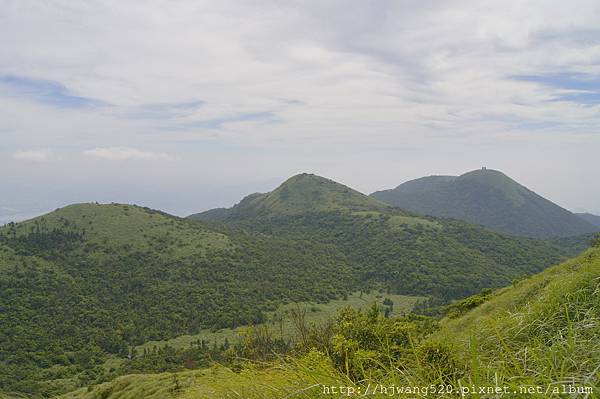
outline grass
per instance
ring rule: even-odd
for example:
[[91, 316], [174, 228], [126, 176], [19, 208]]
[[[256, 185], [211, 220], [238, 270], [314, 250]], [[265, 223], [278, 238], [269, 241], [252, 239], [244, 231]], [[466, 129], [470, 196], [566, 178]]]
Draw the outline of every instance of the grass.
[[222, 366], [215, 366], [208, 369], [173, 373], [131, 375], [118, 378], [113, 381], [95, 386], [80, 389], [59, 397], [62, 399], [183, 399], [246, 398], [283, 398], [287, 397], [302, 398], [312, 398], [319, 397], [322, 390], [321, 384], [332, 385], [339, 385], [340, 381], [332, 367], [321, 355], [312, 353], [302, 359], [283, 361], [272, 364], [267, 367], [250, 365], [239, 373]]
[[[200, 224], [191, 224], [187, 222], [149, 209], [131, 205], [115, 204], [100, 204], [90, 203], [72, 205], [59, 209], [54, 212], [29, 220], [16, 225], [16, 234], [26, 234], [37, 225], [50, 230], [54, 228], [69, 228], [79, 231], [85, 230], [85, 235], [89, 242], [118, 250], [124, 249], [130, 251], [146, 251], [150, 249], [161, 249], [160, 253], [166, 257], [176, 258], [204, 254], [207, 249], [226, 249], [233, 245], [226, 235], [205, 229]], [[4, 231], [9, 227], [5, 226]]]
[[191, 386], [205, 371], [193, 371], [174, 374], [170, 373], [154, 374], [141, 374], [124, 376], [107, 383], [97, 385], [86, 388], [82, 388], [62, 396], [59, 398], [66, 399], [164, 399], [178, 397], [182, 390]]
[[469, 356], [479, 367], [471, 367], [471, 377], [483, 379], [492, 372], [504, 376], [507, 382], [516, 385], [540, 385], [557, 387], [564, 383], [592, 386], [598, 394], [600, 387], [598, 381], [600, 373], [600, 249], [596, 248], [588, 251], [579, 257], [552, 268], [503, 290], [490, 300], [459, 319], [446, 321], [444, 327], [435, 338], [453, 343], [460, 356]]
[[[293, 336], [295, 329], [290, 317], [290, 311], [297, 307], [306, 310], [306, 321], [311, 324], [319, 324], [331, 318], [341, 309], [348, 306], [357, 309], [367, 309], [375, 302], [382, 306], [384, 300], [388, 298], [393, 301], [393, 311], [390, 316], [399, 316], [410, 312], [418, 302], [425, 299], [424, 297], [385, 294], [380, 292], [362, 293], [357, 292], [348, 295], [347, 299], [339, 299], [324, 303], [304, 302], [287, 304], [279, 307], [276, 311], [268, 314], [266, 324], [278, 332], [282, 332], [284, 337], [289, 337]], [[207, 329], [193, 335], [184, 335], [169, 340], [159, 341], [150, 341], [136, 347], [137, 352], [141, 352], [145, 349], [151, 350], [154, 346], [159, 347], [167, 345], [176, 348], [184, 348], [189, 347], [191, 343], [201, 339], [211, 343], [215, 342], [219, 344], [227, 340], [231, 343], [238, 341], [241, 332], [248, 327], [243, 326], [233, 329], [223, 329], [216, 331]]]
[[389, 221], [390, 227], [400, 229], [406, 226], [414, 226], [421, 225], [427, 227], [438, 228], [442, 228], [441, 224], [435, 221], [430, 220], [420, 217], [415, 217], [398, 215], [390, 217]]

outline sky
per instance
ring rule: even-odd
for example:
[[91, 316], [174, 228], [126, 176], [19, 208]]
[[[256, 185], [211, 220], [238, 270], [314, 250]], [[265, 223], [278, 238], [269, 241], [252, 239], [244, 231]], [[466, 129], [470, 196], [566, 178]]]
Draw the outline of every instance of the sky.
[[547, 198], [570, 210], [600, 213], [600, 31], [599, 1], [372, 0], [233, 1], [165, 0], [130, 2], [107, 0], [74, 1], [58, 0], [0, 0], [0, 223], [27, 218], [75, 202], [121, 202], [149, 206], [182, 216], [215, 207], [230, 206], [249, 193], [269, 191], [293, 174], [308, 172], [331, 178], [365, 193], [393, 187], [411, 179], [429, 175], [457, 175], [484, 166], [499, 170]]

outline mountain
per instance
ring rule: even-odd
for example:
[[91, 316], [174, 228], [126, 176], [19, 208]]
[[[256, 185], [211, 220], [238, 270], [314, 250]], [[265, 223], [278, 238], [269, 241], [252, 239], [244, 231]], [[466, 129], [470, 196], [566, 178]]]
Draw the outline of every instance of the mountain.
[[600, 216], [588, 213], [576, 213], [575, 215], [579, 217], [581, 219], [597, 227], [598, 228], [600, 228]]
[[488, 169], [482, 169], [469, 172], [459, 176], [433, 176], [421, 178], [404, 183], [394, 189], [375, 192], [371, 197], [414, 213], [461, 220], [471, 223], [482, 225], [499, 232], [512, 235], [543, 238], [573, 236], [598, 231], [598, 227], [538, 195], [510, 178], [501, 172]]
[[[184, 219], [140, 206], [116, 204], [75, 204], [27, 221], [0, 226], [0, 398], [5, 393], [43, 399], [81, 387], [94, 396], [105, 398], [111, 394], [93, 387], [125, 374], [174, 371], [189, 368], [207, 367], [215, 361], [238, 367], [240, 346], [197, 339], [181, 350], [166, 345], [152, 349], [150, 342], [197, 334], [201, 330], [260, 324], [265, 328], [266, 315], [285, 303], [324, 302], [356, 292], [376, 292], [428, 297], [430, 307], [479, 292], [482, 288], [503, 286], [554, 264], [570, 253], [570, 240], [557, 246], [548, 241], [503, 236], [489, 230], [458, 221], [413, 215], [327, 179], [307, 174], [292, 177], [271, 193], [250, 195], [234, 207], [201, 214], [211, 222]], [[256, 337], [246, 334], [241, 347], [274, 341], [272, 335]], [[264, 354], [291, 346], [288, 340], [280, 338]], [[177, 392], [178, 381], [165, 389]]]
[[66, 207], [25, 222], [0, 227], [0, 389], [47, 397], [66, 389], [109, 378], [116, 372], [100, 366], [110, 356], [127, 357], [131, 347], [152, 340], [160, 340], [197, 332], [201, 329], [230, 327], [261, 322], [265, 313], [286, 302], [310, 301], [327, 301], [351, 291], [358, 283], [346, 257], [334, 247], [313, 242], [289, 240], [285, 238], [219, 230], [149, 209], [130, 205], [79, 204]]
[[270, 193], [263, 194], [257, 193], [246, 196], [239, 204], [229, 209], [219, 208], [188, 216], [190, 219], [201, 220], [234, 220], [265, 217], [272, 215], [297, 215], [307, 213], [326, 212], [342, 210], [363, 211], [388, 209], [388, 205], [368, 197], [350, 188], [326, 178], [311, 174], [303, 173], [290, 178]]
[[386, 204], [326, 178], [310, 174], [300, 174], [289, 179], [270, 193], [249, 195], [232, 208], [206, 212], [189, 216], [190, 219], [207, 221], [232, 228], [296, 240], [314, 241], [334, 246], [349, 259], [358, 280], [363, 281], [365, 287], [383, 285], [396, 294], [423, 295], [443, 301], [472, 294], [485, 287], [497, 287], [508, 283], [517, 277], [536, 272], [557, 261], [567, 252], [546, 242], [524, 238], [506, 237], [481, 227], [457, 221], [415, 215]]

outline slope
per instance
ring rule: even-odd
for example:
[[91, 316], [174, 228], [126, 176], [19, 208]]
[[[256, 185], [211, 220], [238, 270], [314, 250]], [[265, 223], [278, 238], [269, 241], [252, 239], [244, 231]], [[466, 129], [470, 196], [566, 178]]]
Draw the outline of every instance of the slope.
[[598, 231], [598, 227], [593, 225], [526, 188], [499, 171], [484, 169], [466, 173], [458, 177], [448, 176], [433, 176], [421, 178], [404, 183], [394, 189], [375, 192], [372, 197], [401, 208], [416, 213], [456, 219], [485, 226], [499, 232], [514, 235], [544, 238], [578, 235]]
[[356, 275], [366, 285], [383, 285], [395, 293], [410, 295], [426, 295], [442, 301], [475, 293], [485, 287], [495, 287], [507, 284], [514, 278], [539, 271], [560, 259], [563, 252], [549, 243], [529, 239], [505, 237], [483, 228], [456, 221], [414, 215], [385, 204], [338, 183], [315, 175], [302, 174], [291, 178], [270, 193], [250, 195], [230, 209], [191, 215], [191, 219], [211, 220], [229, 226], [292, 239], [310, 240], [334, 245], [352, 261]]
[[600, 216], [588, 213], [576, 213], [575, 215], [589, 223], [599, 228], [600, 228]]
[[592, 387], [595, 393], [600, 389], [598, 367], [600, 363], [600, 303], [600, 239], [596, 240], [595, 247], [575, 258], [497, 292], [481, 305], [459, 317], [445, 320], [442, 328], [432, 339], [451, 345], [457, 356], [469, 359], [471, 380], [481, 383], [491, 373], [496, 373], [499, 385], [506, 384], [517, 390], [522, 386], [535, 386], [563, 388], [563, 384], [577, 388]]
[[80, 204], [67, 207], [29, 221], [0, 227], [0, 382], [0, 389], [46, 396], [72, 386], [109, 378], [100, 366], [108, 354], [127, 358], [130, 347], [151, 340], [159, 340], [197, 332], [203, 328], [235, 327], [262, 320], [264, 312], [274, 310], [281, 302], [324, 301], [340, 296], [356, 284], [347, 260], [332, 246], [243, 233], [223, 232], [152, 210], [129, 205]]

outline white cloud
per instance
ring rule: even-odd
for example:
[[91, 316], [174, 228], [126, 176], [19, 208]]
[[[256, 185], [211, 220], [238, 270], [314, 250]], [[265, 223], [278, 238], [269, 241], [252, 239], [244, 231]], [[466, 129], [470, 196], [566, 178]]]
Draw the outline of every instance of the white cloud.
[[102, 148], [96, 148], [83, 151], [84, 155], [95, 158], [113, 161], [132, 160], [171, 160], [174, 158], [168, 154], [161, 152], [153, 152], [140, 150], [135, 148], [121, 147], [104, 147]]
[[13, 154], [13, 158], [19, 161], [45, 162], [51, 159], [51, 152], [48, 150], [18, 150]]
[[[61, 151], [81, 153], [86, 148], [84, 158], [166, 160], [172, 152], [187, 165], [182, 171], [180, 161], [156, 166], [140, 162], [140, 169], [165, 179], [192, 179], [200, 185], [210, 179], [234, 185], [278, 178], [307, 169], [336, 178], [365, 191], [394, 186], [407, 179], [434, 173], [459, 173], [483, 164], [501, 169], [559, 200], [596, 209], [600, 200], [600, 187], [576, 187], [581, 180], [568, 177], [586, 175], [592, 181], [600, 180], [600, 169], [591, 167], [600, 148], [600, 105], [554, 100], [562, 89], [529, 81], [511, 79], [510, 76], [570, 72], [600, 75], [600, 3], [595, 0], [558, 1], [424, 0], [384, 1], [342, 0], [269, 1], [189, 0], [141, 3], [112, 0], [68, 3], [50, 0], [46, 2], [11, 2], [0, 10], [0, 37], [12, 37], [1, 46], [0, 76], [22, 76], [4, 90], [0, 79], [0, 140], [10, 153], [18, 149], [61, 146]], [[52, 174], [68, 183], [67, 174], [88, 173], [83, 157], [72, 156]], [[45, 101], [26, 101], [33, 96], [14, 96], [14, 90], [33, 90], [22, 82], [39, 81], [58, 82], [35, 92]], [[92, 98], [107, 106], [76, 108], [71, 103]], [[116, 172], [108, 166], [94, 172], [111, 178]], [[0, 172], [11, 170], [0, 161]]]

